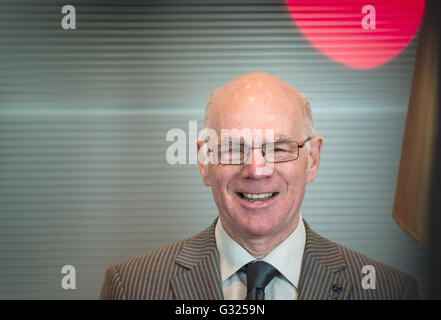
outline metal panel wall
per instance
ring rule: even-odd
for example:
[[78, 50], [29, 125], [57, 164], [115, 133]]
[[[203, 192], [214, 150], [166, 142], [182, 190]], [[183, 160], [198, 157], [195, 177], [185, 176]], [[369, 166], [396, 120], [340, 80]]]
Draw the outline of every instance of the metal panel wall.
[[[269, 72], [284, 79], [309, 96], [315, 117], [316, 131], [324, 136], [325, 142], [321, 167], [317, 180], [309, 186], [301, 213], [316, 231], [329, 238], [416, 276], [423, 296], [429, 287], [425, 277], [426, 252], [396, 225], [391, 216], [417, 41], [413, 41], [396, 59], [374, 70], [353, 70], [331, 61], [311, 46], [294, 24], [284, 1], [93, 1], [69, 1], [77, 10], [77, 30], [63, 30], [60, 26], [62, 1], [0, 1], [0, 8], [0, 236], [0, 298], [17, 298], [96, 299], [108, 266], [134, 254], [149, 252], [159, 247], [195, 234], [210, 224], [217, 213], [210, 191], [203, 186], [196, 164], [170, 166], [165, 160], [167, 130], [174, 128], [188, 130], [188, 120], [201, 120], [208, 93], [239, 74], [257, 70]], [[77, 273], [77, 290], [61, 289], [61, 267], [68, 264], [75, 265]]]

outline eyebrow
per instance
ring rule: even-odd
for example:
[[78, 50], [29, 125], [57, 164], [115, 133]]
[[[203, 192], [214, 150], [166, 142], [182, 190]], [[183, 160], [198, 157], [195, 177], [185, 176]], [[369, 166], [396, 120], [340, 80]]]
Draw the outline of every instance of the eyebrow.
[[283, 135], [276, 137], [274, 140], [275, 144], [276, 142], [280, 142], [284, 141], [289, 140], [289, 137], [285, 135]]
[[[282, 136], [279, 136], [274, 139], [274, 143], [281, 142], [289, 140], [289, 137], [285, 135], [280, 135]], [[228, 146], [231, 141], [231, 137], [227, 137], [220, 141], [219, 145], [223, 145]]]

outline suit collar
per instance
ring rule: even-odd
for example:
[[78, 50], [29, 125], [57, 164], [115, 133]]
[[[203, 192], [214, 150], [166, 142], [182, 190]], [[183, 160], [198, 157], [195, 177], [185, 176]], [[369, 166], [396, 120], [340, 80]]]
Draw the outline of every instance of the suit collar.
[[[176, 258], [175, 263], [185, 269], [183, 274], [173, 279], [171, 283], [176, 299], [185, 300], [190, 299], [223, 300], [222, 283], [220, 273], [219, 255], [217, 250], [215, 238], [215, 228], [218, 218], [216, 218], [210, 227], [193, 237], [187, 240], [183, 248]], [[299, 284], [299, 300], [326, 299], [347, 299], [350, 293], [351, 285], [347, 279], [341, 276], [341, 272], [348, 266], [336, 243], [330, 241], [314, 232], [303, 219], [306, 232], [306, 242]]]
[[223, 294], [220, 274], [219, 257], [216, 245], [214, 232], [216, 223], [218, 218], [217, 217], [211, 226], [197, 235], [187, 240], [186, 244], [178, 255], [175, 261], [176, 264], [186, 269], [183, 274], [173, 279], [171, 283], [176, 299], [183, 300], [191, 299], [192, 300], [223, 300]]
[[306, 221], [304, 220], [306, 235], [305, 254], [311, 255], [315, 258], [324, 266], [328, 269], [333, 272], [337, 272], [347, 267], [347, 263], [339, 249], [337, 244], [321, 236], [312, 230]]
[[347, 268], [347, 264], [336, 243], [332, 242], [312, 231], [308, 224], [304, 221], [306, 232], [306, 243], [302, 263], [302, 269], [299, 284], [300, 291], [299, 296], [299, 300], [332, 299], [347, 299], [350, 293], [351, 285], [347, 279], [341, 276], [341, 271]]

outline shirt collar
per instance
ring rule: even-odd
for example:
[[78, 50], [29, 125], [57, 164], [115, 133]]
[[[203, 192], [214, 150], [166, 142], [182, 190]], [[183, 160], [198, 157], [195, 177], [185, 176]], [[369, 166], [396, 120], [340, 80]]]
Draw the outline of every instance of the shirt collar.
[[[288, 237], [265, 257], [261, 260], [269, 263], [273, 266], [293, 285], [297, 288], [300, 275], [302, 261], [306, 240], [306, 233], [303, 221], [300, 214], [299, 224], [296, 229]], [[219, 252], [220, 261], [221, 277], [222, 281], [226, 280], [238, 271], [244, 265], [257, 259], [253, 256], [229, 236], [222, 226], [220, 219], [218, 219], [215, 229], [216, 244]]]
[[226, 280], [239, 270], [241, 267], [250, 262], [256, 260], [253, 256], [249, 254], [246, 250], [230, 237], [228, 233], [224, 229], [219, 218], [215, 228], [215, 232], [216, 244], [218, 249], [220, 260], [221, 277], [222, 281]]
[[269, 263], [273, 266], [293, 285], [298, 289], [298, 284], [300, 276], [302, 261], [306, 240], [306, 232], [302, 218], [300, 215], [299, 224], [293, 233], [266, 256], [262, 260]]

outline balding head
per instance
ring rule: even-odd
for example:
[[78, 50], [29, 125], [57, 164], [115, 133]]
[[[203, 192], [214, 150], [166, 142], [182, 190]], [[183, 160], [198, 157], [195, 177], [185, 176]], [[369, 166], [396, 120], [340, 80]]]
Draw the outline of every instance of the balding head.
[[251, 72], [237, 77], [215, 91], [211, 94], [205, 110], [204, 127], [219, 130], [219, 124], [218, 122], [219, 116], [228, 112], [234, 112], [239, 108], [254, 103], [257, 109], [257, 103], [262, 104], [278, 101], [280, 103], [290, 107], [295, 112], [299, 112], [302, 114], [305, 137], [314, 135], [312, 112], [307, 97], [302, 93], [291, 86], [286, 82], [268, 73], [262, 72]]
[[[315, 180], [318, 170], [323, 140], [321, 136], [313, 134], [311, 113], [306, 98], [284, 81], [272, 75], [262, 72], [252, 72], [235, 78], [219, 89], [211, 97], [207, 110], [205, 127], [215, 130], [205, 130], [216, 133], [205, 140], [198, 140], [198, 150], [207, 153], [214, 158], [219, 146], [231, 145], [229, 141], [240, 138], [243, 142], [240, 150], [245, 150], [245, 144], [254, 150], [246, 155], [248, 162], [237, 164], [228, 164], [215, 162], [199, 163], [201, 174], [205, 185], [211, 187], [214, 199], [219, 210], [220, 222], [230, 236], [255, 257], [259, 259], [263, 257], [291, 234], [300, 221], [300, 207], [303, 200], [307, 184]], [[271, 157], [265, 157], [273, 152], [290, 158], [272, 163]], [[234, 151], [227, 147], [225, 155], [230, 156]], [[263, 145], [275, 147], [267, 152]], [[294, 142], [303, 147], [294, 148]], [[267, 166], [270, 162], [274, 165], [268, 170]], [[224, 133], [227, 139], [223, 138]]]

